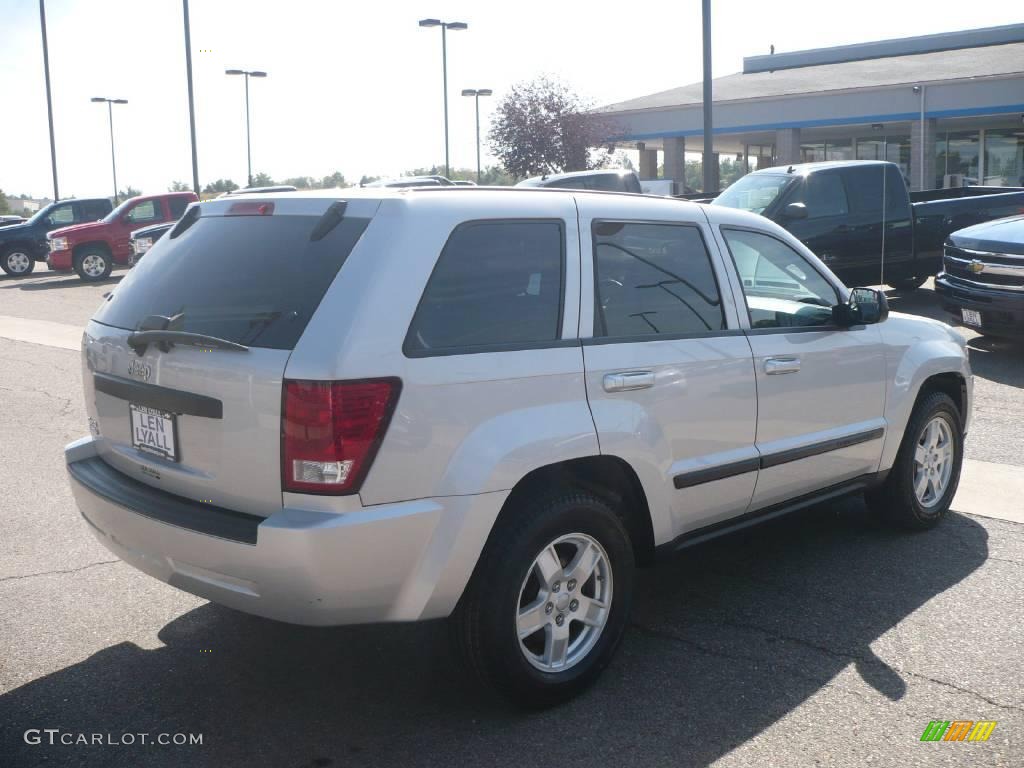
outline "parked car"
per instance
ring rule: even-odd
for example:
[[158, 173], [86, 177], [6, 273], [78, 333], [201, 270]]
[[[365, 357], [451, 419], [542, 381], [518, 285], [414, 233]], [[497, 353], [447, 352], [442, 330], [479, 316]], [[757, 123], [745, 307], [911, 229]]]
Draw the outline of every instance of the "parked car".
[[175, 225], [176, 221], [172, 221], [141, 228], [131, 233], [130, 238], [130, 250], [129, 265], [135, 265], [161, 237]]
[[25, 223], [4, 227], [0, 231], [0, 267], [6, 273], [17, 276], [32, 273], [36, 261], [44, 260], [47, 255], [47, 232], [69, 225], [97, 221], [111, 212], [113, 205], [108, 198], [84, 198], [57, 201], [41, 209]]
[[839, 161], [768, 168], [742, 176], [714, 200], [713, 204], [756, 212], [780, 224], [807, 245], [847, 284], [877, 284], [883, 282], [903, 290], [913, 290], [941, 269], [942, 244], [950, 233], [969, 225], [1024, 212], [1024, 188], [990, 187], [970, 187], [908, 194], [903, 178], [896, 164], [876, 161]]
[[635, 566], [747, 525], [847, 493], [868, 492], [869, 504], [892, 522], [913, 529], [931, 528], [944, 516], [957, 487], [973, 384], [963, 338], [943, 323], [889, 312], [883, 292], [847, 289], [797, 238], [766, 219], [746, 212], [636, 195], [461, 188], [306, 191], [195, 205], [99, 308], [83, 335], [85, 403], [92, 434], [67, 446], [65, 458], [76, 503], [97, 540], [128, 563], [174, 586], [243, 611], [297, 624], [326, 625], [452, 618], [454, 632], [475, 670], [510, 697], [531, 707], [563, 700], [593, 681], [611, 659], [628, 624]]
[[516, 184], [517, 187], [537, 187], [582, 190], [606, 191], [636, 193], [642, 193], [641, 183], [636, 173], [622, 169], [582, 171], [546, 175], [524, 179]]
[[0, 215], [0, 227], [12, 226], [12, 225], [25, 223], [27, 219], [21, 216], [13, 215]]
[[946, 241], [943, 262], [943, 270], [935, 279], [935, 288], [943, 307], [965, 326], [989, 336], [1024, 339], [1024, 216], [1017, 216], [966, 228], [953, 233]]
[[131, 256], [130, 235], [134, 230], [156, 223], [177, 221], [190, 203], [199, 200], [193, 192], [175, 192], [156, 195], [134, 197], [125, 201], [100, 221], [57, 229], [49, 233], [47, 263], [52, 270], [75, 270], [81, 279], [88, 281], [102, 280], [108, 277], [115, 263], [127, 265]]

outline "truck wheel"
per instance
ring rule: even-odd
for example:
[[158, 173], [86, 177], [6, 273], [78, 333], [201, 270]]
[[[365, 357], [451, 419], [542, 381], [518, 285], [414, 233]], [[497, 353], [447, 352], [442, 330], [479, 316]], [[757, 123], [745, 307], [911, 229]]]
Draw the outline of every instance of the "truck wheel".
[[563, 494], [526, 498], [495, 526], [452, 620], [453, 637], [476, 674], [514, 702], [528, 708], [542, 708], [571, 698], [592, 683], [612, 658], [622, 638], [630, 612], [635, 564], [628, 533], [619, 517], [604, 501], [586, 493], [567, 491]]
[[896, 290], [903, 292], [911, 292], [921, 287], [927, 281], [927, 276], [923, 277], [916, 277], [899, 280], [893, 282], [892, 285]]
[[35, 265], [35, 260], [31, 253], [25, 248], [18, 246], [14, 246], [4, 251], [2, 256], [0, 256], [0, 267], [5, 272], [13, 276], [20, 276], [29, 274], [33, 272]]
[[111, 273], [113, 264], [110, 255], [104, 250], [100, 248], [86, 248], [74, 257], [74, 269], [81, 279], [87, 281], [98, 281], [107, 278]]
[[884, 484], [865, 495], [870, 508], [895, 525], [914, 530], [928, 529], [937, 524], [947, 511], [957, 490], [963, 458], [963, 438], [960, 412], [953, 400], [943, 392], [929, 394], [915, 406], [903, 437], [895, 462]]

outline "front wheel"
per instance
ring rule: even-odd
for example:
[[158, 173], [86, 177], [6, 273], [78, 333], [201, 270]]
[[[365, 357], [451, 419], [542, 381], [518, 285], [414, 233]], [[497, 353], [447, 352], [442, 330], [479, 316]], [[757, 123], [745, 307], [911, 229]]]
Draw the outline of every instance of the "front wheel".
[[76, 255], [74, 262], [74, 269], [81, 279], [88, 281], [98, 281], [107, 278], [111, 273], [113, 265], [112, 258], [105, 250], [98, 248], [89, 248]]
[[963, 457], [963, 439], [961, 415], [956, 403], [946, 394], [936, 391], [917, 403], [909, 421], [895, 462], [885, 483], [867, 494], [869, 507], [900, 527], [919, 530], [930, 528], [937, 524], [948, 510], [958, 486]]
[[0, 267], [5, 272], [13, 276], [20, 276], [27, 275], [33, 272], [35, 265], [35, 260], [32, 254], [26, 249], [18, 246], [7, 249], [0, 257]]
[[623, 522], [606, 503], [590, 494], [571, 492], [561, 495], [526, 499], [496, 526], [451, 622], [454, 636], [477, 675], [519, 705], [530, 708], [546, 707], [572, 697], [592, 683], [612, 658], [620, 642], [628, 619], [635, 567], [632, 548]]

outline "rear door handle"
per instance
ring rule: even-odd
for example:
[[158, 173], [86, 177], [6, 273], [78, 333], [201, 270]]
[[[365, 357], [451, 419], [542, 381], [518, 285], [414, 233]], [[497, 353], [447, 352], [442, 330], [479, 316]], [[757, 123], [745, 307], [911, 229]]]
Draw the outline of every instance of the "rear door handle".
[[764, 370], [767, 375], [779, 375], [799, 372], [801, 367], [800, 359], [797, 357], [775, 357], [771, 358], [767, 358], [764, 363]]
[[608, 373], [603, 378], [603, 389], [607, 392], [621, 392], [651, 388], [654, 384], [654, 374], [650, 371], [630, 371], [618, 373]]

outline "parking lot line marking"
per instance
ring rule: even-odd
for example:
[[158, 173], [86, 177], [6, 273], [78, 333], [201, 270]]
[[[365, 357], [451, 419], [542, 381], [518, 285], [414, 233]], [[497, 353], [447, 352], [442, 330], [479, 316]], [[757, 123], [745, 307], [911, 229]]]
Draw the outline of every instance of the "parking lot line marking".
[[965, 459], [958, 489], [951, 508], [958, 512], [1020, 523], [1024, 523], [1024, 467], [969, 459]]
[[61, 348], [78, 351], [81, 347], [81, 340], [83, 331], [81, 327], [55, 322], [0, 315], [0, 338]]

